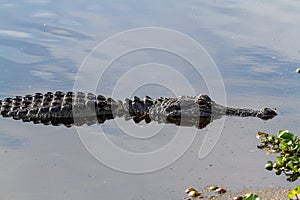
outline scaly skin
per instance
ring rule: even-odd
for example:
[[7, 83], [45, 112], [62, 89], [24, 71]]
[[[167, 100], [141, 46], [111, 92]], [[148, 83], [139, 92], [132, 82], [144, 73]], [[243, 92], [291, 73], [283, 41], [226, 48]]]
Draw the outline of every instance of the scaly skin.
[[278, 115], [275, 111], [269, 108], [258, 110], [234, 108], [226, 107], [218, 104], [211, 100], [208, 96], [204, 94], [197, 96], [185, 96], [174, 98], [163, 98], [153, 99], [147, 96], [142, 100], [136, 96], [131, 100], [126, 98], [124, 101], [116, 100], [99, 95], [97, 96], [90, 93], [86, 94], [81, 92], [74, 93], [69, 91], [65, 93], [58, 91], [54, 93], [48, 92], [44, 94], [40, 93], [36, 93], [33, 95], [17, 96], [13, 98], [0, 99], [1, 113], [2, 117], [11, 117], [16, 120], [31, 121], [38, 123], [57, 125], [63, 124], [69, 127], [73, 125], [79, 126], [85, 124], [89, 125], [97, 123], [103, 123], [107, 120], [117, 117], [123, 117], [126, 119], [132, 119], [137, 123], [143, 120], [147, 123], [154, 121], [186, 126], [195, 126], [199, 128], [203, 128], [213, 120], [221, 117], [224, 115], [228, 115], [244, 117], [258, 117], [264, 120], [270, 119]]

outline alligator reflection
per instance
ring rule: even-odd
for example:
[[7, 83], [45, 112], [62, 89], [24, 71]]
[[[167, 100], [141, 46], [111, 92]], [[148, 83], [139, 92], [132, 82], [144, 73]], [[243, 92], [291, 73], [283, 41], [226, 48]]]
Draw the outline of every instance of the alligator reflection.
[[90, 125], [98, 123], [101, 124], [108, 120], [123, 116], [125, 120], [132, 120], [137, 123], [144, 121], [148, 123], [155, 121], [159, 123], [170, 123], [182, 126], [194, 126], [201, 129], [205, 127], [212, 121], [225, 115], [229, 115], [243, 117], [257, 117], [266, 120], [273, 118], [278, 114], [270, 108], [265, 108], [258, 110], [239, 108], [232, 108], [220, 105], [211, 100], [209, 96], [202, 94], [198, 96], [183, 96], [172, 98], [161, 97], [157, 99], [153, 99], [147, 96], [142, 100], [137, 97], [130, 99], [126, 98], [124, 101], [116, 100], [99, 95], [97, 96], [91, 93], [76, 92], [78, 93], [57, 91], [56, 93], [48, 92], [44, 94], [40, 93], [36, 93], [33, 95], [17, 96], [13, 98], [7, 98], [0, 100], [1, 114], [4, 117], [11, 117], [17, 120], [21, 120], [25, 122], [41, 123], [47, 125], [51, 124], [55, 126], [63, 124], [67, 127], [85, 125]]
[[[88, 117], [76, 118], [75, 119], [71, 117], [69, 118], [54, 118], [47, 120], [38, 120], [31, 118], [26, 119], [22, 119], [22, 121], [26, 122], [30, 122], [31, 121], [36, 124], [43, 123], [41, 124], [47, 125], [51, 125], [55, 126], [64, 125], [67, 127], [77, 126], [90, 125], [99, 124], [103, 124], [105, 121], [114, 119], [117, 116], [111, 115], [99, 115], [96, 117], [97, 116], [92, 117], [92, 116]], [[135, 117], [127, 116], [123, 116], [125, 121], [132, 120], [136, 123], [140, 123], [140, 122], [144, 121], [148, 124], [152, 122], [153, 121], [160, 123], [173, 124], [180, 126], [194, 126], [200, 129], [204, 128], [205, 127], [210, 123], [213, 121], [210, 117], [197, 117], [199, 118], [194, 117], [181, 119], [182, 118], [164, 117], [166, 118], [161, 117], [159, 120], [155, 119], [155, 120], [150, 118], [148, 114], [143, 116], [133, 116]]]

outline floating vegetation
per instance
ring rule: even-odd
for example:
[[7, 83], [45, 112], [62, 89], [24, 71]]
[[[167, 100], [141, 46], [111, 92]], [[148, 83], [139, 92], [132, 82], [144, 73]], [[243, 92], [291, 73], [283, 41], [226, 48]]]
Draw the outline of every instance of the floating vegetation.
[[[265, 149], [269, 155], [273, 153], [278, 154], [277, 158], [277, 162], [268, 161], [265, 166], [265, 170], [266, 169], [270, 171], [275, 170], [276, 175], [281, 175], [283, 172], [287, 177], [287, 181], [292, 182], [296, 181], [300, 175], [300, 140], [298, 136], [292, 133], [287, 130], [279, 130], [277, 134], [278, 135], [270, 134], [263, 132], [258, 132], [257, 137], [260, 140], [261, 144], [257, 146], [260, 149]], [[300, 186], [296, 186], [288, 195], [288, 199], [297, 198], [295, 199], [299, 200], [298, 194], [300, 194]], [[300, 73], [300, 69], [298, 68], [299, 73]]]
[[276, 171], [276, 175], [281, 175], [282, 173], [287, 176], [287, 181], [291, 182], [295, 181], [299, 178], [300, 174], [300, 140], [298, 136], [292, 133], [287, 130], [280, 130], [277, 135], [272, 134], [270, 135], [267, 133], [262, 132], [258, 132], [257, 138], [260, 140], [261, 144], [257, 146], [260, 149], [265, 149], [268, 154], [278, 154], [276, 162], [268, 161], [265, 166], [265, 169], [272, 171], [272, 170]]
[[243, 197], [242, 198], [241, 200], [261, 200], [261, 199], [258, 195], [254, 194], [247, 194]]
[[291, 199], [295, 197], [297, 200], [299, 200], [298, 195], [299, 193], [300, 195], [300, 186], [296, 186], [293, 190], [292, 189], [288, 196], [289, 199]]

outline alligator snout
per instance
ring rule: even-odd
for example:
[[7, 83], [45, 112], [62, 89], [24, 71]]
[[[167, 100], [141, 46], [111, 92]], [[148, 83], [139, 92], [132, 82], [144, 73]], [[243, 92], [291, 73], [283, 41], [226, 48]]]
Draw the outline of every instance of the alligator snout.
[[278, 115], [275, 111], [276, 110], [274, 110], [270, 108], [263, 108], [259, 110], [257, 114], [257, 117], [262, 118], [260, 119], [266, 120], [271, 119]]

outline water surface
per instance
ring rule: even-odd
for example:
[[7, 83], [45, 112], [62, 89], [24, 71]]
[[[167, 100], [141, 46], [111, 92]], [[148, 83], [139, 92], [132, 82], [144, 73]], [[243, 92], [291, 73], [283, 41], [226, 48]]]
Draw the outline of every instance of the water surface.
[[[185, 132], [197, 132], [195, 140], [182, 157], [172, 164], [155, 172], [138, 174], [124, 173], [105, 166], [92, 157], [83, 146], [77, 134], [76, 127], [69, 128], [38, 125], [7, 119], [0, 119], [0, 195], [1, 199], [140, 199], [179, 199], [184, 196], [184, 188], [191, 186], [199, 188], [212, 184], [221, 185], [230, 189], [237, 189], [247, 187], [265, 187], [270, 186], [291, 187], [298, 183], [288, 184], [283, 177], [275, 177], [274, 173], [265, 171], [264, 164], [267, 160], [275, 158], [255, 149], [258, 142], [255, 136], [258, 130], [276, 133], [278, 129], [288, 129], [294, 133], [299, 133], [299, 76], [295, 71], [300, 65], [300, 44], [298, 39], [300, 16], [300, 5], [297, 1], [248, 2], [226, 1], [163, 1], [131, 1], [122, 2], [100, 1], [49, 1], [22, 0], [24, 1], [2, 1], [0, 8], [0, 98], [11, 96], [58, 90], [66, 91], [72, 90], [81, 64], [90, 51], [101, 42], [113, 35], [132, 28], [149, 27], [162, 27], [182, 32], [204, 46], [215, 62], [221, 74], [226, 91], [227, 102], [229, 106], [254, 108], [269, 107], [277, 108], [279, 115], [270, 121], [264, 121], [254, 118], [227, 117], [220, 138], [211, 152], [202, 160], [197, 156], [205, 135], [214, 134], [209, 131], [222, 120], [216, 120], [206, 128], [199, 130], [194, 127], [184, 127]], [[197, 93], [208, 93], [210, 86], [205, 84], [203, 77], [197, 75], [190, 63], [169, 52], [147, 49], [134, 52], [121, 57], [112, 64], [97, 87], [97, 93], [111, 95], [115, 84], [126, 72], [138, 65], [155, 62], [170, 66], [186, 78]], [[165, 145], [171, 140], [178, 129], [176, 125], [154, 124], [135, 124], [131, 121], [125, 122], [128, 131], [136, 129], [143, 133], [145, 127], [149, 130], [162, 129], [160, 133], [148, 139], [135, 138], [128, 135], [118, 127], [118, 121], [125, 121], [121, 118], [114, 121], [108, 121], [100, 127], [116, 145], [128, 151], [139, 152], [153, 151]], [[172, 90], [156, 83], [137, 88], [136, 92], [128, 91], [125, 81], [122, 97], [135, 95], [173, 96]], [[186, 88], [175, 81], [173, 86], [185, 95]], [[152, 74], [140, 74], [145, 79]], [[134, 79], [127, 84], [135, 84]]]

